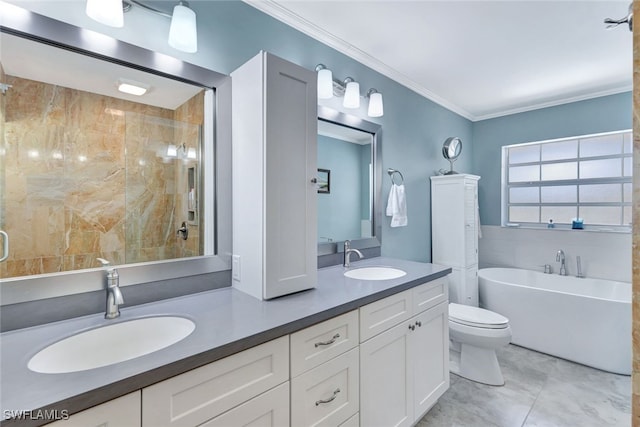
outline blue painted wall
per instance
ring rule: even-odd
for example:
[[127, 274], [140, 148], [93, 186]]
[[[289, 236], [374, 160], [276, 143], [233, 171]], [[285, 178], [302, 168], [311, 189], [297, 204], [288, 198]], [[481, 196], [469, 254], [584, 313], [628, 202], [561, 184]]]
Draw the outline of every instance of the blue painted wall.
[[[193, 1], [189, 4], [198, 13], [199, 31], [199, 51], [195, 55], [172, 50], [165, 42], [170, 20], [151, 14], [133, 11], [127, 14], [124, 29], [111, 29], [86, 18], [83, 1], [18, 1], [12, 2], [75, 25], [101, 32], [122, 40], [227, 74], [262, 50], [266, 50], [309, 69], [313, 69], [320, 62], [332, 69], [336, 78], [352, 77], [361, 83], [363, 92], [374, 87], [384, 95], [385, 117], [375, 119], [367, 118], [364, 106], [355, 111], [341, 110], [383, 125], [382, 167], [398, 169], [404, 174], [407, 194], [408, 227], [390, 229], [388, 218], [384, 218], [382, 230], [382, 255], [421, 261], [430, 261], [431, 244], [430, 221], [430, 177], [439, 169], [449, 167], [441, 155], [441, 145], [447, 137], [458, 136], [463, 140], [464, 150], [454, 168], [458, 171], [482, 175], [479, 186], [482, 223], [496, 225], [500, 223], [500, 147], [508, 144], [631, 128], [631, 94], [626, 93], [482, 121], [474, 123], [432, 102], [350, 58], [238, 0], [208, 2]], [[391, 182], [384, 173], [382, 185], [383, 211]], [[339, 101], [333, 100], [322, 103], [340, 110]]]
[[628, 129], [632, 129], [632, 92], [618, 94], [541, 109], [477, 122], [473, 123], [473, 173], [481, 176], [479, 183], [479, 198], [481, 223], [487, 225], [501, 225], [501, 147], [505, 145], [589, 134]]

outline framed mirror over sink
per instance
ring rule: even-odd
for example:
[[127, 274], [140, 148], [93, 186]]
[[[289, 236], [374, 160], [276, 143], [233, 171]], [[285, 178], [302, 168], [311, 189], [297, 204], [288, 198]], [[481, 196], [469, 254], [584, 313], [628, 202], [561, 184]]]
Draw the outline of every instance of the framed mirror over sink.
[[226, 231], [230, 222], [230, 97], [228, 76], [15, 7], [7, 4], [0, 30], [0, 80], [4, 93], [0, 97], [0, 228], [10, 236], [10, 255], [0, 266], [2, 305], [96, 290], [102, 286], [98, 258], [105, 258], [120, 269], [122, 286], [229, 269], [230, 234]]
[[326, 186], [318, 190], [318, 255], [322, 256], [342, 252], [345, 240], [351, 240], [352, 247], [360, 249], [379, 248], [381, 241], [381, 170], [380, 158], [382, 139], [382, 126], [323, 106], [318, 106], [318, 167], [322, 174], [320, 178], [330, 176], [330, 187]]

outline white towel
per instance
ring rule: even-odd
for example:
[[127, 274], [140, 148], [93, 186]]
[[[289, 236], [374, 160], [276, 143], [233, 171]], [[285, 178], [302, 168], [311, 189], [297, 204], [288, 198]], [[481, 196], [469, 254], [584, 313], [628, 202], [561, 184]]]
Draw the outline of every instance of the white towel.
[[387, 216], [392, 216], [390, 227], [399, 227], [407, 225], [407, 213], [405, 189], [404, 185], [400, 185], [392, 184], [389, 195], [386, 213]]

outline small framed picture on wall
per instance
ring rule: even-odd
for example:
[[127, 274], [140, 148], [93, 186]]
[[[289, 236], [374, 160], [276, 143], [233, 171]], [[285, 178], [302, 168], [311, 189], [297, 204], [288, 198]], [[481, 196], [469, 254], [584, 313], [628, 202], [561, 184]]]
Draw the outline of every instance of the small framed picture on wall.
[[317, 184], [318, 188], [317, 192], [326, 194], [330, 193], [330, 170], [326, 169], [318, 169], [318, 180]]

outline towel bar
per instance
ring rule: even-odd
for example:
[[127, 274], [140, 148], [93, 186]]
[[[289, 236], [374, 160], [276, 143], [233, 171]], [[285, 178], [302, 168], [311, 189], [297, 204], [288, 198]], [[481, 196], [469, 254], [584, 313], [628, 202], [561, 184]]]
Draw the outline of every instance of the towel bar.
[[[386, 170], [391, 179], [393, 184], [398, 185], [403, 185], [404, 181], [404, 178], [401, 172], [397, 170], [390, 168]], [[400, 184], [397, 184], [394, 179], [394, 175], [399, 173], [401, 180]]]

